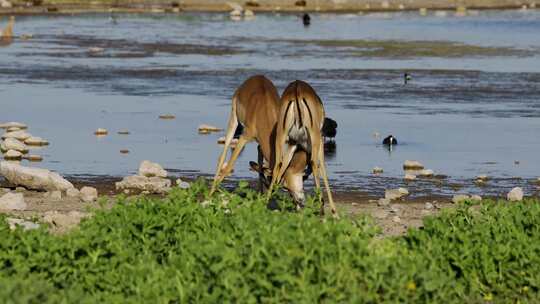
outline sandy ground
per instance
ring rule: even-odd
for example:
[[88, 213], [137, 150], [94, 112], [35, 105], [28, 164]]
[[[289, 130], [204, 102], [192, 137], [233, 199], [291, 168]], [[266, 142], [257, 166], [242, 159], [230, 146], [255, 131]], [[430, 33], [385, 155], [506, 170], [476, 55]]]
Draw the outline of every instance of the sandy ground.
[[[114, 187], [114, 183], [121, 178], [107, 177], [86, 179], [69, 179], [78, 188], [85, 186], [97, 187], [100, 198], [97, 202], [85, 203], [78, 198], [66, 197], [64, 194], [60, 200], [51, 198], [47, 192], [31, 191], [21, 188], [9, 188], [5, 182], [0, 182], [0, 195], [8, 191], [23, 192], [27, 208], [23, 211], [1, 211], [11, 217], [40, 222], [47, 224], [52, 233], [64, 233], [77, 225], [81, 219], [92, 215], [91, 208], [108, 208], [115, 203], [115, 196], [119, 194]], [[364, 193], [351, 191], [335, 192], [335, 200], [342, 216], [360, 214], [367, 214], [373, 217], [382, 230], [383, 235], [388, 236], [402, 235], [411, 227], [421, 227], [423, 217], [437, 214], [443, 208], [451, 208], [453, 205], [449, 197], [427, 196], [419, 198], [405, 198], [401, 200], [397, 200], [386, 206], [378, 206], [378, 197], [370, 196]]]

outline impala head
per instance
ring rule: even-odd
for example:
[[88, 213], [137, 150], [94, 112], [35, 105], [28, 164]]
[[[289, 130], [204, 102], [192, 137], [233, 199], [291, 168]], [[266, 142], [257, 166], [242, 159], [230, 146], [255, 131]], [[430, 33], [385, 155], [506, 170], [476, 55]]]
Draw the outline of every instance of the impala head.
[[288, 190], [297, 206], [303, 207], [305, 202], [305, 197], [303, 187], [304, 178], [305, 170], [308, 164], [308, 159], [307, 154], [304, 150], [300, 150], [295, 153], [289, 166], [285, 172], [283, 178], [283, 183], [284, 187]]

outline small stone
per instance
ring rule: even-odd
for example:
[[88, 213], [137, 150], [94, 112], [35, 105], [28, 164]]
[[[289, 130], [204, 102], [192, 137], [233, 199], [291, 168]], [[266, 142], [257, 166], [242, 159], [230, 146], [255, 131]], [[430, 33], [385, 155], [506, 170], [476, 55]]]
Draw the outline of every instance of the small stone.
[[158, 118], [166, 120], [171, 120], [176, 118], [176, 116], [171, 114], [163, 114], [158, 116], [160, 117]]
[[11, 218], [6, 218], [6, 220], [11, 230], [15, 230], [18, 226], [22, 227], [24, 231], [28, 230], [37, 229], [39, 228], [39, 224], [29, 221], [23, 220], [25, 219]]
[[408, 194], [408, 190], [404, 188], [400, 188], [398, 189], [393, 189], [385, 190], [385, 199], [391, 200], [398, 199]]
[[40, 137], [36, 137], [32, 136], [23, 141], [26, 142], [24, 143], [30, 146], [44, 146], [49, 145], [49, 142], [45, 140]]
[[81, 196], [80, 195], [80, 191], [78, 189], [74, 188], [71, 188], [66, 190], [66, 196], [69, 197], [73, 198]]
[[253, 11], [252, 10], [246, 9], [244, 12], [244, 16], [247, 17], [254, 17], [255, 15]]
[[353, 202], [352, 204], [351, 202], [351, 206], [358, 206], [358, 203]]
[[15, 190], [17, 192], [25, 192], [28, 190], [24, 187], [16, 187]]
[[416, 179], [416, 176], [411, 174], [406, 174], [404, 177], [405, 180], [407, 181], [411, 181]]
[[13, 150], [18, 151], [24, 154], [28, 152], [28, 149], [25, 144], [17, 139], [13, 138], [6, 138], [5, 141], [0, 144], [0, 150], [4, 152], [9, 150]]
[[179, 184], [178, 182], [178, 187], [182, 189], [186, 189], [190, 188], [190, 184], [188, 182], [182, 181]]
[[0, 129], [19, 128], [17, 129], [24, 130], [22, 129], [27, 129], [27, 125], [19, 122], [6, 122], [8, 123], [4, 123], [0, 124]]
[[398, 187], [398, 191], [403, 195], [408, 195], [409, 193], [408, 189], [400, 187], [399, 189]]
[[140, 164], [138, 173], [142, 176], [151, 177], [157, 176], [158, 177], [163, 177], [163, 178], [167, 177], [167, 171], [163, 169], [161, 165], [152, 162], [147, 160], [145, 160]]
[[90, 47], [89, 49], [88, 47], [88, 52], [93, 53], [100, 53], [104, 52], [104, 48], [98, 47]]
[[426, 202], [424, 206], [424, 209], [428, 210], [432, 210], [434, 207], [434, 205], [432, 203], [428, 202]]
[[411, 160], [406, 160], [403, 165], [404, 170], [420, 170], [424, 169], [424, 167], [419, 161]]
[[89, 214], [77, 211], [71, 211], [66, 214], [55, 211], [46, 211], [43, 216], [43, 222], [53, 225], [56, 229], [68, 229], [74, 227], [80, 223], [81, 219], [89, 216]]
[[98, 192], [96, 188], [86, 186], [80, 189], [80, 195], [83, 202], [92, 202], [98, 199]]
[[31, 162], [39, 162], [43, 160], [43, 157], [39, 155], [25, 155], [21, 158], [27, 160]]
[[520, 163], [520, 161], [516, 160], [514, 162], [515, 165], [519, 165]]
[[21, 130], [17, 131], [4, 133], [2, 136], [2, 139], [13, 138], [14, 138], [20, 141], [25, 141], [26, 139], [31, 137], [31, 134], [30, 134], [23, 130]]
[[129, 135], [130, 133], [127, 129], [123, 129], [117, 132], [119, 135]]
[[456, 204], [461, 203], [470, 199], [470, 197], [469, 195], [457, 194], [459, 195], [454, 195], [452, 199], [452, 202]]
[[129, 150], [127, 149], [121, 149], [120, 152], [122, 154], [128, 154], [129, 152]]
[[423, 177], [432, 177], [434, 175], [434, 171], [430, 169], [426, 169], [422, 170], [417, 174]]
[[377, 205], [380, 206], [387, 206], [390, 204], [391, 200], [388, 198], [381, 198], [377, 201]]
[[373, 174], [379, 174], [383, 173], [383, 169], [379, 167], [374, 167], [372, 171]]
[[98, 128], [94, 133], [94, 135], [103, 136], [103, 135], [107, 135], [108, 133], [108, 131], [106, 129], [102, 128]]
[[393, 216], [392, 219], [393, 222], [397, 223], [401, 223], [401, 220], [399, 216]]
[[522, 201], [523, 199], [523, 189], [519, 187], [514, 187], [507, 195], [507, 200], [512, 201]]
[[223, 131], [223, 129], [210, 125], [206, 124], [201, 124], [198, 128], [198, 130], [199, 132], [203, 130], [211, 132], [216, 132]]
[[427, 14], [427, 8], [420, 8], [419, 10], [419, 14], [422, 16], [426, 16]]
[[479, 181], [486, 181], [490, 178], [486, 175], [478, 175], [477, 177], [476, 175], [476, 180]]
[[395, 213], [397, 214], [401, 211], [399, 207], [395, 205], [391, 205], [390, 207], [390, 211], [391, 213]]
[[28, 207], [27, 206], [26, 202], [24, 201], [24, 197], [23, 193], [7, 193], [0, 197], [0, 210], [24, 210]]
[[146, 195], [150, 194], [150, 191], [144, 190], [146, 191], [142, 191], [141, 194]]
[[7, 160], [18, 160], [22, 159], [22, 153], [18, 151], [12, 150], [8, 150], [4, 155], [4, 159]]
[[130, 194], [130, 190], [128, 189], [124, 189], [123, 193], [126, 194]]
[[471, 198], [471, 200], [476, 201], [481, 201], [482, 199], [483, 198], [479, 195], [472, 195]]

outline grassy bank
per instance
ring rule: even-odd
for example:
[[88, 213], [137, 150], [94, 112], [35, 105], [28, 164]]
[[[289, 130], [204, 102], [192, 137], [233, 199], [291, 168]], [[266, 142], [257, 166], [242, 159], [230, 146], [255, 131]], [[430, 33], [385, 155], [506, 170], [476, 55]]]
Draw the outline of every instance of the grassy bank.
[[[0, 298], [3, 303], [115, 302], [162, 303], [211, 302], [287, 302], [301, 303], [328, 302], [374, 303], [385, 302], [434, 303], [523, 303], [540, 301], [540, 205], [538, 201], [527, 201], [522, 203], [488, 202], [475, 206], [464, 204], [435, 218], [427, 218], [423, 230], [412, 230], [400, 238], [381, 238], [371, 220], [365, 217], [321, 220], [313, 200], [303, 212], [268, 211], [259, 196], [241, 185], [234, 194], [226, 193], [204, 201], [209, 189], [200, 181], [189, 190], [176, 189], [165, 199], [140, 198], [133, 200], [120, 199], [118, 204], [110, 210], [97, 212], [77, 229], [65, 235], [51, 235], [44, 229], [28, 231], [10, 231], [6, 224], [0, 225]], [[284, 201], [281, 208], [287, 209], [291, 203]]]

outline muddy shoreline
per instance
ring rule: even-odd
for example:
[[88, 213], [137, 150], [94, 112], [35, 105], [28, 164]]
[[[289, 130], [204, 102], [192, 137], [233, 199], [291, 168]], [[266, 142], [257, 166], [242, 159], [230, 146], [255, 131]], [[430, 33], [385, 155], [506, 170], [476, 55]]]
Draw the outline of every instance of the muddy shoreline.
[[39, 1], [27, 2], [13, 1], [13, 8], [0, 8], [0, 15], [52, 15], [104, 13], [112, 12], [121, 13], [172, 13], [195, 12], [218, 13], [232, 11], [232, 6], [238, 5], [257, 13], [287, 13], [296, 14], [304, 12], [343, 13], [357, 13], [413, 11], [422, 10], [421, 14], [429, 14], [430, 10], [456, 11], [460, 15], [466, 15], [466, 10], [494, 10], [517, 9], [534, 9], [538, 6], [535, 1], [520, 2], [505, 0], [497, 0], [487, 1], [483, 0], [461, 1], [452, 1], [448, 0], [438, 1], [419, 0], [399, 1], [366, 1], [338, 0], [294, 1], [275, 0], [269, 1], [262, 0], [258, 1], [239, 1], [232, 5], [227, 1], [217, 1], [211, 0], [197, 1], [193, 0], [183, 1], [147, 1], [138, 0], [134, 1]]

